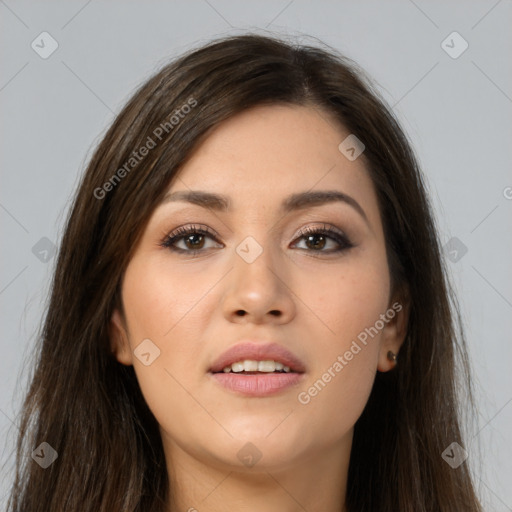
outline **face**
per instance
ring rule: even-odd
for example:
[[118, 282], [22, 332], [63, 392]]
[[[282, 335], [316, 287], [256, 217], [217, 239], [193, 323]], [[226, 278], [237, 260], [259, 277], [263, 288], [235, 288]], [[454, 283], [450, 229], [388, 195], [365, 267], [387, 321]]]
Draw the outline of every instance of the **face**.
[[[404, 309], [390, 293], [390, 279], [382, 225], [376, 194], [362, 156], [350, 161], [337, 147], [350, 133], [330, 120], [327, 115], [309, 107], [265, 106], [245, 111], [217, 126], [183, 166], [169, 188], [166, 199], [156, 207], [123, 277], [122, 288], [124, 317], [116, 309], [111, 322], [112, 346], [119, 363], [133, 366], [143, 394], [159, 425], [167, 458], [177, 461], [184, 454], [200, 462], [244, 470], [248, 456], [260, 457], [259, 467], [285, 468], [319, 454], [334, 453], [350, 445], [353, 427], [367, 401], [377, 371], [388, 371], [395, 365], [386, 358], [389, 350], [397, 353], [404, 336]], [[223, 352], [245, 341], [258, 349], [270, 342], [281, 346], [280, 352], [258, 357], [237, 353], [233, 360], [280, 360], [283, 347], [303, 364], [302, 372], [247, 374], [209, 372]], [[227, 203], [187, 201], [181, 193], [200, 191], [225, 197]], [[292, 196], [331, 191], [331, 199], [289, 201]]]

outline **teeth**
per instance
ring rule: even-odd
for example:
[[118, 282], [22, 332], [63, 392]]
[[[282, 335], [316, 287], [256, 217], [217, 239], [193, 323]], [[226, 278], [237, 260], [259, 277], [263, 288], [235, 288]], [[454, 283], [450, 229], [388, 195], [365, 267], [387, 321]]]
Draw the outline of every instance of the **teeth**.
[[259, 367], [261, 363], [257, 361], [253, 360], [245, 360], [243, 363], [243, 369], [246, 371], [262, 371]]
[[276, 371], [289, 373], [291, 371], [289, 366], [286, 366], [279, 362], [271, 360], [258, 361], [254, 360], [245, 360], [243, 361], [239, 361], [232, 364], [223, 368], [224, 373], [234, 372], [235, 373], [239, 373], [244, 371], [249, 372], [253, 372], [257, 371], [262, 372], [271, 373]]
[[231, 367], [233, 372], [240, 372], [244, 371], [244, 363], [242, 362], [235, 362], [237, 363], [233, 363]]
[[258, 371], [263, 372], [274, 372], [275, 370], [275, 361], [269, 360], [271, 361], [259, 361], [258, 364]]

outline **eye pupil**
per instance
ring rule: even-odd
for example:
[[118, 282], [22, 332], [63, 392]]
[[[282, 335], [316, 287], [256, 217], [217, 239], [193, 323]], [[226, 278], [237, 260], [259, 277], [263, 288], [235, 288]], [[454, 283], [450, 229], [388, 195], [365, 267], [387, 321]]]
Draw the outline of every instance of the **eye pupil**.
[[[201, 246], [201, 242], [205, 241], [204, 240], [204, 236], [200, 234], [190, 234], [185, 238], [185, 242], [186, 244], [191, 243], [192, 247], [192, 248], [196, 248], [199, 246]], [[201, 240], [199, 242], [196, 240], [197, 243], [192, 242], [192, 238], [193, 240], [195, 238], [201, 238]]]
[[316, 243], [313, 244], [313, 247], [318, 248], [323, 248], [325, 245], [325, 238], [323, 235], [317, 234], [313, 234], [315, 235], [308, 235], [306, 244], [307, 243], [308, 245], [312, 238], [313, 239], [322, 239], [322, 241], [320, 244]]

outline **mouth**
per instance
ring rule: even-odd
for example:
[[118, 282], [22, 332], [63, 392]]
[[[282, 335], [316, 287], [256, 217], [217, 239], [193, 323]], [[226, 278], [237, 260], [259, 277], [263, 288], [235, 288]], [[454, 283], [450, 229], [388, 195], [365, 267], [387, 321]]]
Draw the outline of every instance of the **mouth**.
[[266, 343], [251, 341], [245, 341], [231, 347], [219, 356], [209, 369], [209, 373], [240, 373], [245, 374], [254, 373], [304, 373], [306, 369], [304, 364], [298, 357], [285, 347], [276, 343]]
[[253, 397], [263, 397], [283, 392], [293, 386], [297, 386], [305, 377], [305, 367], [301, 360], [284, 347], [275, 343], [266, 344], [250, 342], [246, 342], [234, 346], [222, 354], [210, 368], [209, 373], [215, 382], [225, 389], [238, 395]]
[[279, 361], [269, 360], [260, 361], [247, 359], [249, 360], [238, 361], [226, 366], [221, 371], [210, 372], [213, 373], [235, 373], [241, 375], [275, 374], [290, 373], [300, 373]]

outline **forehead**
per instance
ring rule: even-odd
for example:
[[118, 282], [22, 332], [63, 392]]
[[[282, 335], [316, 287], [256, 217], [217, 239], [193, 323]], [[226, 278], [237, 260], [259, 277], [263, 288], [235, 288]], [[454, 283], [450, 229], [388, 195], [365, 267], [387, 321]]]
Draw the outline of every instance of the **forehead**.
[[324, 191], [337, 192], [348, 197], [347, 205], [354, 199], [356, 210], [360, 204], [370, 224], [379, 223], [379, 215], [376, 196], [363, 156], [351, 161], [339, 149], [339, 144], [351, 134], [327, 112], [311, 107], [280, 105], [256, 107], [238, 114], [216, 126], [194, 151], [179, 171], [168, 190], [164, 202], [189, 196], [192, 191], [208, 192], [225, 197], [224, 205], [211, 203], [202, 205], [233, 212], [273, 210], [282, 213], [290, 197]]

